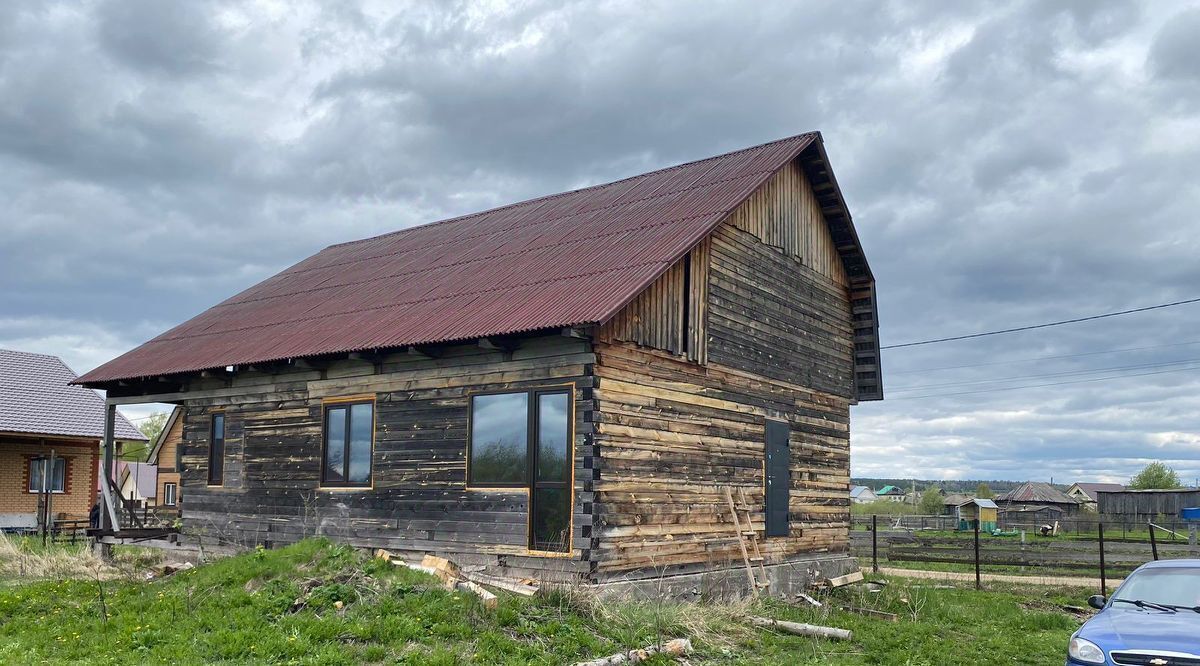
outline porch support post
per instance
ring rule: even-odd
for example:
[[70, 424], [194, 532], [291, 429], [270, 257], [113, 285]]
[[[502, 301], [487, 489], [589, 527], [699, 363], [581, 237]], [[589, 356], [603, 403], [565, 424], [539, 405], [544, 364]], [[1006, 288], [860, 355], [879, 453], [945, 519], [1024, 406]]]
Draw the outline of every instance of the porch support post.
[[113, 478], [115, 462], [114, 457], [114, 444], [116, 405], [114, 402], [106, 400], [105, 422], [103, 444], [103, 457], [100, 500], [101, 504], [100, 519], [100, 528], [107, 530], [113, 530], [118, 528], [117, 513], [117, 507], [112, 505], [112, 493], [111, 482]]

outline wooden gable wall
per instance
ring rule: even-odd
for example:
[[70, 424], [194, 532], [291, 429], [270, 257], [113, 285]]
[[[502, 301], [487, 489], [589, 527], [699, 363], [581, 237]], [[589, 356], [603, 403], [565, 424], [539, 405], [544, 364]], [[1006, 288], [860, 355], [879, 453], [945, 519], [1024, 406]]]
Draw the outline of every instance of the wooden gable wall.
[[[735, 367], [793, 381], [814, 375], [820, 388], [849, 396], [854, 384], [852, 348], [848, 331], [832, 322], [843, 322], [849, 302], [850, 281], [809, 179], [797, 160], [780, 170], [730, 215], [726, 222], [659, 278], [599, 330], [599, 342], [627, 342], [668, 352], [707, 365], [713, 344], [732, 352], [723, 355]], [[773, 329], [752, 350], [732, 329], [730, 319], [749, 314], [744, 307], [746, 299], [765, 299], [771, 303], [749, 327]], [[792, 309], [789, 291], [801, 285], [802, 299], [813, 306], [804, 312]], [[812, 362], [820, 366], [811, 373], [796, 364]], [[735, 287], [738, 274], [755, 277]], [[760, 363], [747, 365], [746, 354], [760, 357]], [[714, 264], [714, 252], [723, 260]]]
[[840, 254], [835, 246], [810, 182], [798, 163], [794, 161], [783, 168], [730, 215], [729, 223], [736, 228], [754, 235], [764, 244], [776, 248], [793, 257], [798, 258], [803, 265], [844, 287], [849, 284]]
[[710, 241], [705, 239], [645, 290], [611, 320], [600, 328], [598, 339], [602, 341], [622, 341], [663, 350], [702, 364], [707, 362], [707, 338], [705, 324], [707, 318]]

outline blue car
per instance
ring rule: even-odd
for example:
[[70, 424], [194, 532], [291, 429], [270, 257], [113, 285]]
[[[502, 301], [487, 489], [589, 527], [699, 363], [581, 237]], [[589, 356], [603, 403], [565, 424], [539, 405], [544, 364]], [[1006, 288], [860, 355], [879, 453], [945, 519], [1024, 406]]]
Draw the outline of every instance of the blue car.
[[1136, 569], [1108, 599], [1099, 594], [1089, 598], [1088, 603], [1101, 611], [1083, 625], [1070, 639], [1067, 666], [1200, 666], [1200, 559], [1152, 561]]

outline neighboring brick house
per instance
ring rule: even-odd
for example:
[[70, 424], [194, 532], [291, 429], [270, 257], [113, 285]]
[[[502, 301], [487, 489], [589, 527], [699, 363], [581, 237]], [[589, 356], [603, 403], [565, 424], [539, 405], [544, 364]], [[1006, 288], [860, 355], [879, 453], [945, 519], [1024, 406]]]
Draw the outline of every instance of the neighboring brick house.
[[178, 511], [181, 502], [180, 487], [180, 452], [179, 445], [183, 437], [184, 408], [176, 405], [153, 444], [147, 462], [157, 466], [157, 480], [156, 505], [165, 509]]
[[[50, 511], [55, 517], [85, 519], [95, 501], [99, 460], [99, 445], [104, 429], [104, 401], [94, 390], [68, 384], [77, 376], [64, 362], [54, 356], [0, 349], [0, 528], [28, 528], [37, 526], [44, 472], [49, 471], [44, 485], [51, 491]], [[145, 442], [147, 438], [119, 413], [116, 420], [116, 435], [120, 440]], [[53, 470], [47, 470], [52, 458]]]

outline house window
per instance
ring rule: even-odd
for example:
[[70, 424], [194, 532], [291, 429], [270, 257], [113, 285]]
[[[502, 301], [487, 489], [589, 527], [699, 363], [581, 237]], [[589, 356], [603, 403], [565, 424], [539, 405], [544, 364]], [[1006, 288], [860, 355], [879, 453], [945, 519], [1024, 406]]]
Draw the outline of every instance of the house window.
[[325, 407], [325, 421], [322, 484], [326, 486], [364, 487], [371, 485], [371, 463], [374, 428], [373, 401], [351, 403], [339, 403]]
[[163, 503], [167, 506], [175, 506], [177, 503], [177, 483], [164, 483], [163, 490]]
[[[28, 492], [33, 493], [43, 492], [43, 477], [49, 458], [40, 457], [29, 459], [29, 483]], [[47, 490], [56, 493], [65, 493], [66, 465], [66, 458], [56, 457], [53, 460], [53, 472]]]
[[212, 414], [211, 423], [208, 468], [208, 485], [215, 486], [223, 485], [223, 474], [225, 458], [225, 415], [221, 413]]
[[521, 393], [478, 395], [472, 397], [470, 463], [471, 484], [491, 486], [522, 486], [526, 485], [528, 461], [529, 393]]
[[526, 489], [529, 493], [530, 513], [528, 543], [530, 550], [560, 552], [569, 550], [570, 515], [572, 505], [571, 476], [570, 392], [557, 389], [473, 395], [470, 406], [470, 438], [468, 446], [468, 484], [478, 487], [509, 487]]

